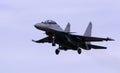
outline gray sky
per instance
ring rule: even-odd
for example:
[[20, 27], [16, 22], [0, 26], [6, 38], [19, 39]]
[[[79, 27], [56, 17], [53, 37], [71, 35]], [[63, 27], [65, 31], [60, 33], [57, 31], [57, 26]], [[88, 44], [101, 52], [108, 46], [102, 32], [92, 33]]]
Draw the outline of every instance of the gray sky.
[[[120, 73], [120, 48], [119, 50], [120, 34], [119, 30], [120, 28], [120, 4], [119, 6], [120, 1], [118, 0], [86, 0], [32, 0], [2, 0], [0, 2], [0, 34], [1, 32], [0, 39], [0, 73], [53, 73], [79, 73], [112, 73]], [[93, 31], [92, 35], [94, 36], [105, 37], [110, 37], [115, 39], [117, 41], [111, 42], [107, 42], [95, 43], [93, 44], [102, 45], [108, 47], [108, 49], [106, 50], [97, 50], [85, 51], [84, 49], [81, 55], [77, 55], [76, 51], [61, 51], [59, 55], [57, 57], [54, 52], [57, 47], [52, 47], [51, 44], [37, 44], [30, 41], [33, 39], [39, 39], [45, 37], [45, 36], [44, 32], [38, 30], [33, 27], [34, 24], [43, 21], [47, 20], [50, 19], [54, 20], [64, 29], [67, 23], [70, 22], [71, 24], [71, 31], [76, 32], [81, 35], [83, 34], [90, 20], [93, 24]]]

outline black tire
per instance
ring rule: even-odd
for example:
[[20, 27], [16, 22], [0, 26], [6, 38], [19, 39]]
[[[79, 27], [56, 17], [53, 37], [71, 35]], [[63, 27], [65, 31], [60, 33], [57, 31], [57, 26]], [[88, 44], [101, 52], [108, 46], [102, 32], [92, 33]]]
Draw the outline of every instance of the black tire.
[[82, 50], [80, 49], [77, 50], [78, 54], [81, 54]]
[[60, 51], [61, 50], [56, 49], [55, 51], [56, 55], [58, 55]]

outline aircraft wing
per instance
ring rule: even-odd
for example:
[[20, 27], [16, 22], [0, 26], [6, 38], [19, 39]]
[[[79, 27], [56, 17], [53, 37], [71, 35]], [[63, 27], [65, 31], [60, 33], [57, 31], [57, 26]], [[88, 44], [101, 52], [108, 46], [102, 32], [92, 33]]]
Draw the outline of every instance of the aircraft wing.
[[90, 42], [94, 41], [92, 42], [103, 41], [115, 41], [113, 39], [106, 37], [108, 38], [104, 38], [94, 37], [82, 36], [76, 35], [72, 35], [72, 36], [82, 40], [88, 42]]
[[84, 36], [71, 34], [66, 32], [60, 31], [58, 31], [51, 29], [55, 34], [57, 34], [65, 36], [66, 35], [70, 37], [75, 38], [79, 40], [82, 40], [86, 42], [92, 42], [105, 41], [114, 41], [114, 39], [108, 38], [110, 37], [104, 38], [94, 37]]
[[42, 43], [49, 42], [49, 38], [47, 37], [44, 38], [36, 41], [34, 40], [31, 41], [38, 43]]

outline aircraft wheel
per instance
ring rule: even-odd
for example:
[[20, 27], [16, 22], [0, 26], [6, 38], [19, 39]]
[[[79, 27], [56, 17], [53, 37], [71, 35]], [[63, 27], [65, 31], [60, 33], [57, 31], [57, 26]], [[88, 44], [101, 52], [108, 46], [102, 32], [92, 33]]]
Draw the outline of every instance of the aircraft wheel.
[[77, 50], [78, 54], [81, 54], [82, 50], [80, 49]]
[[58, 55], [60, 51], [61, 50], [57, 49], [55, 51], [56, 55]]

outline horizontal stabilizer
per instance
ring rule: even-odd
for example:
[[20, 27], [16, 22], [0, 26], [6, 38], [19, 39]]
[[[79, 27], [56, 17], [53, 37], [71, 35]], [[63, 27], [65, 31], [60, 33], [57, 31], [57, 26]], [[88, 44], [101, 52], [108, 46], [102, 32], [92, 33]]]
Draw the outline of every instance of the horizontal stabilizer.
[[100, 46], [96, 45], [89, 44], [88, 46], [91, 48], [96, 49], [107, 49], [107, 47]]

